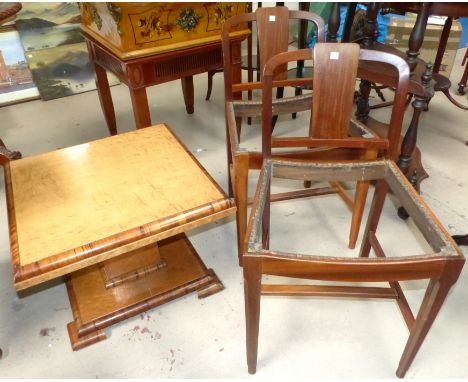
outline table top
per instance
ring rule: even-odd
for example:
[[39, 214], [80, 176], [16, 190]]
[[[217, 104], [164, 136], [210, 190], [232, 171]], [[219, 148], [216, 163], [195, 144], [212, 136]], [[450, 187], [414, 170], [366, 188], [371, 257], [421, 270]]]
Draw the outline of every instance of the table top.
[[96, 141], [10, 162], [5, 168], [11, 247], [16, 289], [22, 289], [85, 267], [162, 239], [185, 230], [228, 215], [235, 211], [233, 203], [166, 125], [157, 125], [132, 132], [102, 139]]

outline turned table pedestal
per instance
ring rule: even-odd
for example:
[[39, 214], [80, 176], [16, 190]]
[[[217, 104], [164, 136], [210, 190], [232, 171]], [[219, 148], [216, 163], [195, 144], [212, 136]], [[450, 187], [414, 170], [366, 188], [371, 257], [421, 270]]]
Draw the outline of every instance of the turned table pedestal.
[[72, 348], [76, 350], [106, 338], [102, 329], [178, 297], [197, 291], [200, 298], [222, 290], [223, 286], [214, 272], [206, 267], [185, 235], [186, 231], [232, 214], [236, 211], [232, 202], [165, 124], [143, 129], [48, 153], [7, 162], [4, 167], [14, 284], [19, 291], [64, 275], [74, 319], [68, 326]]

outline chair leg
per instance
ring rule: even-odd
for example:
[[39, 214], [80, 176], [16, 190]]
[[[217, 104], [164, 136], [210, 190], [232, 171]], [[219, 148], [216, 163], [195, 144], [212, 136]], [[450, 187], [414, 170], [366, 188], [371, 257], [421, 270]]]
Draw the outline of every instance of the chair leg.
[[[276, 98], [278, 99], [282, 99], [284, 95], [284, 87], [278, 87], [276, 91]], [[272, 118], [272, 125], [271, 130], [273, 131], [277, 121], [278, 117], [278, 115], [273, 115]]]
[[362, 243], [360, 251], [359, 257], [369, 257], [371, 246], [369, 239], [369, 232], [376, 232], [377, 227], [384, 204], [387, 192], [389, 188], [388, 184], [383, 180], [379, 180], [376, 185], [373, 199]]
[[434, 321], [451, 287], [457, 280], [463, 266], [464, 260], [457, 260], [455, 261], [450, 261], [446, 266], [440, 279], [434, 279], [430, 280], [429, 285], [427, 289], [413, 328], [411, 332], [400, 361], [399, 366], [396, 372], [397, 377], [403, 378], [415, 357]]
[[356, 187], [356, 191], [354, 204], [352, 214], [352, 218], [350, 230], [349, 241], [348, 247], [351, 249], [355, 248], [358, 237], [363, 214], [367, 197], [369, 186], [369, 181], [358, 181]]
[[[366, 181], [358, 181], [356, 187], [355, 199], [353, 205], [352, 218], [350, 230], [349, 243], [348, 245], [351, 250], [355, 248], [360, 229], [363, 214], [367, 197], [370, 182]], [[364, 155], [363, 159], [370, 160], [374, 160], [378, 157], [378, 152], [374, 150], [368, 150]]]
[[262, 245], [264, 249], [269, 249], [269, 245], [270, 225], [270, 210], [271, 188], [271, 182], [266, 189], [265, 204], [263, 211], [262, 220]]
[[211, 96], [212, 89], [213, 83], [213, 77], [216, 73], [218, 71], [214, 70], [211, 70], [213, 71], [208, 71], [208, 77], [207, 92], [205, 100], [209, 100]]
[[247, 221], [248, 191], [248, 158], [244, 156], [235, 157], [234, 171], [232, 176], [234, 179], [234, 195], [237, 209], [236, 212], [237, 235], [238, 253], [239, 266], [243, 266], [243, 254], [245, 251], [244, 244]]
[[[295, 96], [303, 95], [302, 94], [303, 92], [301, 88], [300, 87], [296, 87], [295, 90]], [[292, 118], [295, 119], [297, 118], [297, 113], [295, 112], [293, 113], [292, 114]]]
[[233, 164], [233, 159], [231, 150], [229, 130], [228, 114], [226, 111], [225, 116], [225, 124], [226, 144], [227, 166], [227, 177], [228, 195], [232, 198], [234, 193], [233, 192], [232, 182], [233, 182], [232, 176], [232, 172], [231, 172]]
[[251, 374], [255, 374], [257, 365], [259, 328], [260, 310], [261, 282], [261, 260], [255, 259], [247, 256], [243, 258], [244, 268], [244, 284], [246, 327], [246, 344], [248, 371]]

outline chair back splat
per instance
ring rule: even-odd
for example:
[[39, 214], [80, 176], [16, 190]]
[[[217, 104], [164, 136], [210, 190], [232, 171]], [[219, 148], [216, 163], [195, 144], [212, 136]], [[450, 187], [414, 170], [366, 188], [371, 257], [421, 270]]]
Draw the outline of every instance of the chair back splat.
[[359, 58], [359, 45], [355, 44], [341, 44], [329, 43], [327, 44], [317, 44], [314, 50], [314, 92], [311, 123], [311, 137], [318, 138], [344, 138], [348, 136], [349, 122], [351, 120]]
[[[277, 54], [288, 50], [289, 26], [289, 10], [285, 7], [276, 7], [272, 9], [266, 8], [259, 8], [256, 12], [257, 29], [258, 39], [258, 44], [262, 47], [259, 51], [260, 59], [260, 68], [264, 67], [266, 62], [272, 57]], [[282, 66], [277, 68], [277, 79], [287, 79], [287, 65]], [[262, 77], [262, 72], [260, 69], [260, 81]]]

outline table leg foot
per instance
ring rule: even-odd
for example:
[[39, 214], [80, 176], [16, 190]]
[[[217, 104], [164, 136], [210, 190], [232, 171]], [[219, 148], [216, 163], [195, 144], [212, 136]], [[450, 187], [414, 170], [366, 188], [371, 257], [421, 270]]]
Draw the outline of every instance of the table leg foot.
[[224, 286], [215, 273], [212, 269], [208, 269], [207, 272], [208, 275], [211, 279], [210, 283], [206, 286], [201, 288], [197, 291], [199, 299], [208, 297], [223, 290]]
[[451, 236], [458, 245], [468, 246], [468, 234], [464, 235], [457, 235]]
[[78, 332], [77, 325], [75, 321], [68, 323], [67, 327], [70, 340], [73, 351], [76, 351], [93, 344], [107, 339], [107, 337], [103, 330], [98, 330], [87, 335], [79, 337]]
[[404, 207], [399, 207], [397, 211], [397, 213], [400, 219], [405, 220], [409, 218], [409, 214], [408, 213]]

